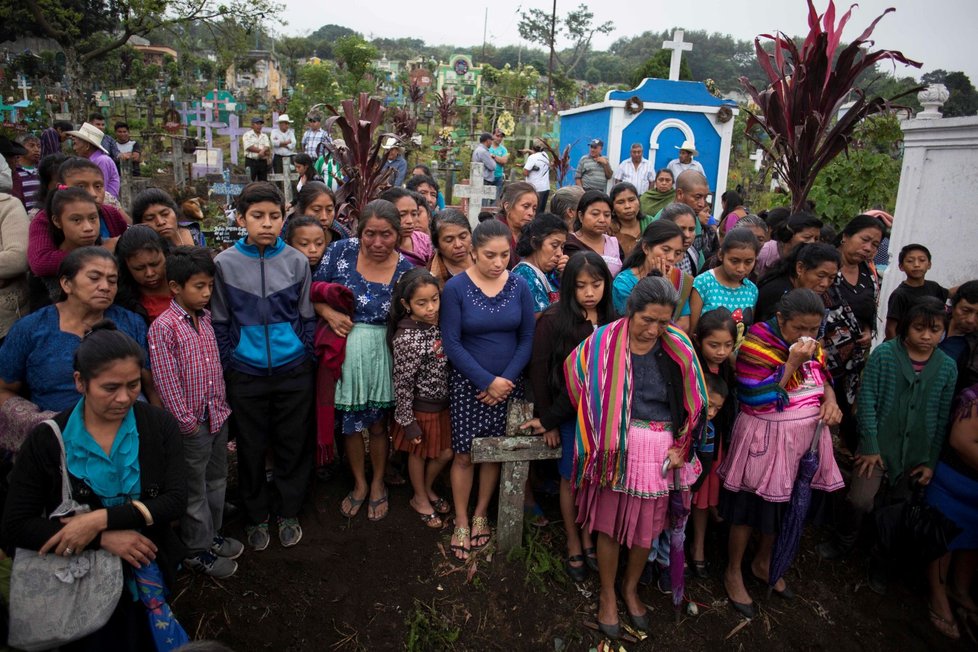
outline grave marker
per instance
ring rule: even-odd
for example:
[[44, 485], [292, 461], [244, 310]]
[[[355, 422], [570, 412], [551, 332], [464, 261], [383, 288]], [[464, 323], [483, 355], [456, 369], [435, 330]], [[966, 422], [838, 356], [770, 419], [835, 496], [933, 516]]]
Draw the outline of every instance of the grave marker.
[[229, 136], [230, 141], [231, 163], [237, 165], [238, 163], [238, 151], [240, 144], [240, 136], [251, 129], [240, 127], [238, 115], [233, 113], [229, 116], [228, 125], [222, 128], [217, 129], [217, 134]]
[[479, 214], [482, 210], [482, 199], [495, 200], [496, 194], [496, 186], [485, 186], [482, 172], [484, 167], [482, 163], [474, 162], [471, 165], [470, 184], [455, 184], [453, 190], [453, 197], [468, 199], [467, 216], [473, 229], [479, 224]]
[[755, 171], [760, 171], [762, 166], [764, 156], [762, 148], [757, 148], [754, 153], [749, 156], [750, 160], [754, 161], [754, 167]]
[[516, 436], [514, 437], [497, 437], [477, 438], [472, 442], [471, 457], [473, 463], [493, 462], [502, 464], [500, 479], [499, 504], [497, 523], [497, 538], [499, 552], [504, 553], [521, 546], [522, 542], [524, 496], [530, 461], [545, 459], [559, 459], [561, 455], [561, 448], [550, 448], [546, 445], [542, 436]]
[[282, 156], [282, 173], [273, 173], [268, 175], [268, 182], [277, 183], [281, 185], [285, 202], [288, 205], [292, 203], [292, 187], [291, 166], [292, 156]]
[[672, 50], [670, 66], [669, 80], [678, 81], [680, 77], [680, 70], [682, 54], [683, 51], [691, 51], [693, 48], [693, 43], [683, 42], [684, 30], [675, 30], [673, 34], [673, 40], [663, 42], [663, 49]]

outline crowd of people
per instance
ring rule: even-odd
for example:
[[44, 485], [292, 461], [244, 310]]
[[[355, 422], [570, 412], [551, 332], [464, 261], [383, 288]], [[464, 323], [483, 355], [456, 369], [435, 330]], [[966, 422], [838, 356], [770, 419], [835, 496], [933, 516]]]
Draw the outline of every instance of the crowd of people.
[[[668, 527], [671, 493], [691, 509], [688, 567], [699, 578], [719, 573], [732, 607], [749, 619], [757, 610], [744, 578], [771, 581], [776, 597], [794, 597], [783, 577], [769, 578], [775, 545], [805, 451], [817, 450], [821, 462], [810, 483], [817, 496], [846, 492], [820, 555], [833, 560], [853, 552], [868, 514], [924, 488], [926, 500], [959, 527], [946, 553], [928, 564], [930, 622], [947, 637], [960, 637], [959, 624], [978, 625], [978, 608], [971, 594], [978, 553], [978, 280], [948, 290], [925, 278], [933, 262], [925, 244], [905, 245], [889, 272], [907, 275], [886, 306], [879, 306], [880, 276], [874, 263], [890, 226], [876, 214], [857, 215], [837, 234], [812, 213], [776, 208], [752, 215], [736, 192], [724, 195], [723, 210], [711, 216], [707, 178], [690, 164], [693, 146], [685, 142], [680, 165], [655, 171], [633, 156], [631, 172], [645, 187], [612, 176], [606, 160], [591, 159], [580, 184], [555, 190], [486, 173], [500, 189], [498, 201], [474, 229], [459, 209], [442, 207], [438, 183], [422, 165], [361, 209], [355, 221], [339, 215], [333, 187], [309, 175], [288, 207], [275, 186], [259, 180], [246, 186], [236, 201], [236, 222], [247, 234], [215, 256], [180, 224], [180, 208], [166, 192], [152, 187], [134, 198], [131, 217], [116, 205], [101, 162], [54, 153], [34, 161], [39, 174], [33, 201], [0, 193], [0, 447], [13, 463], [0, 534], [5, 549], [26, 548], [68, 557], [98, 547], [122, 558], [128, 578], [155, 564], [169, 587], [180, 566], [221, 579], [234, 575], [241, 554], [300, 544], [302, 507], [312, 481], [344, 457], [354, 482], [338, 507], [343, 517], [381, 521], [392, 508], [387, 482], [392, 465], [406, 471], [419, 527], [451, 526], [450, 555], [462, 565], [494, 538], [489, 505], [499, 482], [499, 464], [472, 462], [473, 439], [503, 435], [515, 405], [531, 401], [533, 418], [522, 425], [562, 452], [553, 474], [567, 543], [565, 572], [577, 582], [596, 572], [600, 585], [597, 625], [609, 637], [621, 636], [618, 595], [634, 628], [650, 630], [650, 616], [637, 591], [644, 582], [671, 591]], [[111, 619], [94, 634], [63, 649], [139, 649], [148, 633], [133, 624], [138, 606], [126, 585]], [[229, 436], [235, 440], [245, 541], [223, 532]], [[535, 524], [547, 523], [535, 495], [552, 470], [541, 462], [524, 489], [527, 516]], [[80, 509], [57, 521], [61, 487], [58, 439]], [[870, 569], [870, 587], [885, 592], [888, 561], [877, 546]], [[707, 546], [706, 531], [721, 521], [729, 527], [726, 555]], [[101, 130], [87, 122], [73, 137], [102, 152]], [[510, 153], [485, 141], [486, 160], [503, 167]], [[837, 447], [855, 456], [848, 484], [837, 461]], [[274, 147], [297, 144], [285, 116]], [[755, 531], [760, 541], [749, 564], [742, 565]], [[878, 329], [887, 341], [870, 348]], [[303, 136], [305, 150], [322, 148]]]

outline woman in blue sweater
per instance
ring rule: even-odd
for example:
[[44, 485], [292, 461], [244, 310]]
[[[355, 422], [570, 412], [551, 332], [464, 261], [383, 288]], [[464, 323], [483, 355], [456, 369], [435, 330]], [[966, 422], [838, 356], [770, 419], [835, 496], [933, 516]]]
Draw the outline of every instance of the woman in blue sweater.
[[477, 226], [473, 233], [473, 265], [447, 282], [442, 296], [441, 321], [444, 349], [452, 365], [450, 388], [450, 408], [453, 449], [455, 456], [450, 474], [456, 513], [456, 526], [450, 544], [456, 558], [464, 562], [471, 550], [484, 547], [492, 537], [487, 516], [489, 502], [498, 482], [499, 464], [484, 464], [481, 470], [478, 497], [470, 528], [468, 508], [474, 473], [470, 454], [473, 438], [504, 435], [508, 398], [523, 396], [521, 375], [530, 358], [535, 322], [533, 298], [525, 281], [507, 271], [510, 253], [508, 228], [500, 222], [486, 221]]

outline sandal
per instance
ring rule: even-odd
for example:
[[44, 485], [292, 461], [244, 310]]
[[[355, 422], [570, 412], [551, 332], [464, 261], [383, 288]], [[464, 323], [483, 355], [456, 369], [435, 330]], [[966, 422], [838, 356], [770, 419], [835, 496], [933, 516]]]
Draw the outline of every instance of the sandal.
[[707, 564], [705, 560], [691, 560], [690, 565], [694, 576], [699, 579], [709, 579], [710, 575], [707, 568]]
[[381, 515], [377, 517], [377, 512], [379, 507], [388, 503], [388, 494], [386, 490], [384, 494], [380, 499], [374, 500], [370, 500], [368, 504], [368, 520], [375, 522], [382, 520], [389, 514], [389, 508]]
[[541, 507], [537, 504], [531, 505], [533, 506], [524, 505], [524, 518], [529, 521], [530, 525], [540, 528], [546, 527], [550, 524], [549, 521], [544, 514]]
[[[574, 555], [568, 557], [565, 563], [565, 568], [568, 575], [574, 582], [579, 583], [586, 581], [587, 569], [585, 563], [584, 555]], [[571, 564], [580, 564], [578, 567]]]
[[443, 525], [442, 519], [436, 511], [432, 511], [431, 513], [424, 513], [418, 510], [414, 502], [413, 497], [409, 502], [410, 507], [418, 514], [422, 522], [428, 527], [434, 529], [440, 529]]
[[957, 624], [953, 617], [949, 620], [941, 616], [931, 607], [929, 613], [930, 622], [935, 629], [946, 637], [955, 641], [960, 639], [960, 632]]
[[[470, 552], [470, 548], [467, 546], [450, 543], [449, 547], [453, 554], [455, 560], [462, 562], [467, 561]], [[452, 540], [469, 540], [470, 534], [470, 529], [466, 527], [456, 527], [453, 532]], [[464, 553], [464, 557], [459, 555], [459, 552]]]
[[483, 529], [487, 531], [472, 536], [474, 540], [470, 540], [471, 550], [479, 550], [485, 547], [491, 539], [492, 534], [488, 518], [484, 516], [475, 516], [472, 520], [472, 529]]
[[[367, 496], [361, 499], [356, 499], [353, 491], [350, 491], [340, 504], [340, 511], [343, 516], [349, 519], [354, 518], [359, 512], [361, 506], [366, 500]], [[344, 506], [347, 501], [349, 501], [349, 506], [348, 508]]]
[[449, 504], [443, 497], [438, 497], [436, 500], [430, 501], [431, 505], [439, 515], [443, 515], [447, 514], [452, 510]]
[[595, 572], [598, 572], [598, 567], [596, 549], [594, 546], [583, 548], [583, 551], [586, 564], [588, 568]]

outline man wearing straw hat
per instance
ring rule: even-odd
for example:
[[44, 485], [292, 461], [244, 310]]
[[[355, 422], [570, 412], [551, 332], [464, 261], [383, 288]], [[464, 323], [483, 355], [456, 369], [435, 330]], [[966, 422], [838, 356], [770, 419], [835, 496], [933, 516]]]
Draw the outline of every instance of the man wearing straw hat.
[[88, 159], [102, 170], [106, 192], [118, 199], [121, 184], [118, 170], [114, 162], [101, 144], [105, 134], [89, 122], [85, 122], [78, 130], [66, 132], [68, 136], [72, 138], [72, 146], [76, 155]]
[[277, 173], [282, 173], [282, 160], [284, 156], [295, 157], [296, 141], [296, 137], [294, 131], [291, 127], [291, 121], [288, 114], [281, 114], [278, 119], [278, 129], [271, 132], [271, 139], [273, 158], [273, 170]]
[[679, 151], [679, 157], [669, 162], [667, 168], [672, 172], [675, 186], [678, 180], [680, 174], [688, 170], [694, 170], [705, 176], [705, 171], [701, 164], [692, 158], [698, 154], [693, 141], [687, 139], [677, 148]]

